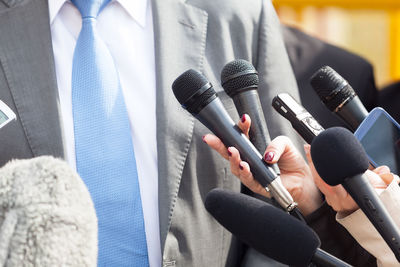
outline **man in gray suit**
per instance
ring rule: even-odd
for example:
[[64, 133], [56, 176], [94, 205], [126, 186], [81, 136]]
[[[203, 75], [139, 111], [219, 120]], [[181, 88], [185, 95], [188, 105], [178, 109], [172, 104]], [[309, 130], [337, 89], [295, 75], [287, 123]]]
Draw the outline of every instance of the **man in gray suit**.
[[[260, 75], [260, 95], [271, 135], [285, 134], [298, 140], [288, 124], [284, 123], [277, 113], [272, 110], [270, 103], [275, 94], [286, 91], [298, 98], [297, 87], [281, 37], [278, 19], [269, 0], [254, 0], [250, 1], [230, 0], [207, 1], [203, 0], [156, 0], [142, 2], [148, 20], [141, 24], [140, 14], [135, 19], [142, 27], [151, 26], [154, 33], [154, 40], [150, 40], [145, 47], [154, 47], [155, 99], [154, 109], [139, 115], [146, 117], [148, 113], [154, 115], [155, 121], [154, 134], [156, 141], [155, 152], [151, 152], [157, 167], [154, 189], [158, 190], [154, 208], [158, 217], [157, 231], [147, 235], [148, 239], [160, 241], [149, 253], [150, 266], [234, 266], [239, 264], [241, 256], [240, 246], [206, 211], [203, 205], [204, 196], [212, 188], [219, 187], [239, 191], [241, 182], [230, 173], [228, 163], [201, 141], [201, 137], [209, 131], [181, 108], [172, 93], [171, 84], [178, 75], [190, 68], [200, 70], [211, 81], [231, 115], [238, 120], [234, 106], [219, 84], [219, 74], [224, 64], [236, 58], [246, 59], [255, 65]], [[63, 10], [69, 2], [50, 0], [0, 0], [0, 98], [18, 114], [18, 120], [1, 130], [0, 145], [0, 167], [13, 158], [30, 158], [42, 155], [51, 155], [67, 159], [72, 166], [70, 135], [68, 122], [72, 117], [63, 110], [70, 94], [63, 95], [59, 88], [68, 88], [69, 82], [61, 78], [60, 69], [70, 64], [71, 54], [63, 65], [58, 49], [68, 44], [67, 33], [54, 32], [54, 20], [66, 18], [65, 24], [73, 14]], [[119, 0], [111, 4], [126, 8], [121, 18], [129, 12], [127, 1]], [[133, 132], [142, 130], [142, 125], [132, 125]], [[61, 10], [54, 17], [52, 11], [55, 5]], [[141, 182], [140, 163], [138, 159], [139, 178]], [[149, 223], [145, 217], [146, 233]], [[145, 84], [141, 90], [148, 90]]]

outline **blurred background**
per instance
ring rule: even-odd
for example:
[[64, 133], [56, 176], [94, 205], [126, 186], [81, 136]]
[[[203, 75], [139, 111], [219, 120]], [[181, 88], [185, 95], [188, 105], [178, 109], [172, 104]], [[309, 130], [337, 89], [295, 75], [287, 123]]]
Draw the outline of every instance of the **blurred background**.
[[281, 20], [285, 24], [297, 27], [307, 33], [330, 43], [348, 50], [362, 56], [371, 62], [374, 68], [375, 76], [375, 80], [378, 88], [381, 88], [400, 79], [400, 0], [273, 0], [274, 5]]

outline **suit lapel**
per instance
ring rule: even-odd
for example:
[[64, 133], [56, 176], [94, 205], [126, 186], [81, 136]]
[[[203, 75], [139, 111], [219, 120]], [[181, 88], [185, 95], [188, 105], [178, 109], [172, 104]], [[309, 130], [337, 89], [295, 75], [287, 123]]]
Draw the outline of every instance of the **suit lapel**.
[[153, 7], [157, 80], [157, 130], [159, 181], [159, 208], [161, 245], [163, 250], [179, 188], [180, 180], [189, 148], [193, 132], [194, 118], [180, 106], [172, 92], [171, 85], [178, 76], [189, 68], [193, 68], [201, 71], [203, 66], [207, 25], [207, 12], [177, 0], [159, 0], [152, 3]]
[[58, 95], [54, 67], [47, 1], [43, 0], [8, 0], [4, 2], [10, 7], [0, 13], [0, 64], [4, 71], [18, 114], [18, 118], [22, 124], [28, 141], [34, 156], [49, 154], [59, 157], [63, 156], [62, 140], [58, 109]]
[[[207, 28], [207, 12], [177, 0], [154, 0], [152, 4], [154, 21], [157, 84], [157, 134], [159, 181], [159, 208], [161, 245], [163, 250], [174, 206], [178, 193], [180, 180], [193, 133], [194, 118], [179, 105], [172, 92], [171, 86], [175, 78], [190, 67], [201, 71], [203, 67]], [[54, 67], [47, 2], [46, 0], [3, 0], [10, 8], [0, 14], [0, 62], [6, 76], [10, 90], [17, 108], [18, 116], [24, 126], [24, 130], [32, 150], [35, 156], [47, 154], [63, 157], [62, 140], [58, 107], [59, 102]]]

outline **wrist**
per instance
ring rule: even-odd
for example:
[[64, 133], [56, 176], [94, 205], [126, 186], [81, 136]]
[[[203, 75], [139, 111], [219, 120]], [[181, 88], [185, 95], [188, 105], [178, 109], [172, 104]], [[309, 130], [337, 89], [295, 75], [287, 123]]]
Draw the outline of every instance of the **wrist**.
[[303, 179], [302, 192], [301, 196], [298, 200], [298, 204], [299, 208], [304, 216], [306, 216], [312, 213], [323, 205], [324, 201], [324, 197], [315, 184], [311, 175], [311, 172], [307, 167], [304, 171], [303, 175]]
[[304, 216], [307, 216], [312, 213], [318, 209], [323, 205], [324, 201], [322, 194], [320, 193], [318, 189], [315, 190], [317, 191], [313, 193], [304, 198], [300, 201], [299, 200], [298, 206], [300, 210]]

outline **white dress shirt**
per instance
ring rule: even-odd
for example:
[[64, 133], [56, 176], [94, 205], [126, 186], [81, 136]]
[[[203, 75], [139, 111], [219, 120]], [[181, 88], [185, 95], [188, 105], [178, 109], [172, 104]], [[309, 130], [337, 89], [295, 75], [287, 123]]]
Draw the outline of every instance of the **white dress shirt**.
[[[161, 253], [159, 227], [158, 196], [158, 176], [156, 130], [156, 89], [154, 43], [153, 24], [151, 8], [151, 1], [145, 0], [114, 0], [103, 9], [98, 18], [97, 27], [99, 34], [108, 47], [114, 59], [118, 71], [132, 130], [132, 138], [135, 152], [144, 218], [145, 227], [150, 266], [161, 266]], [[69, 0], [49, 0], [49, 9], [53, 49], [54, 53], [63, 131], [65, 155], [70, 165], [76, 169], [73, 123], [71, 91], [71, 85], [73, 54], [77, 38], [81, 28], [81, 14]]]

